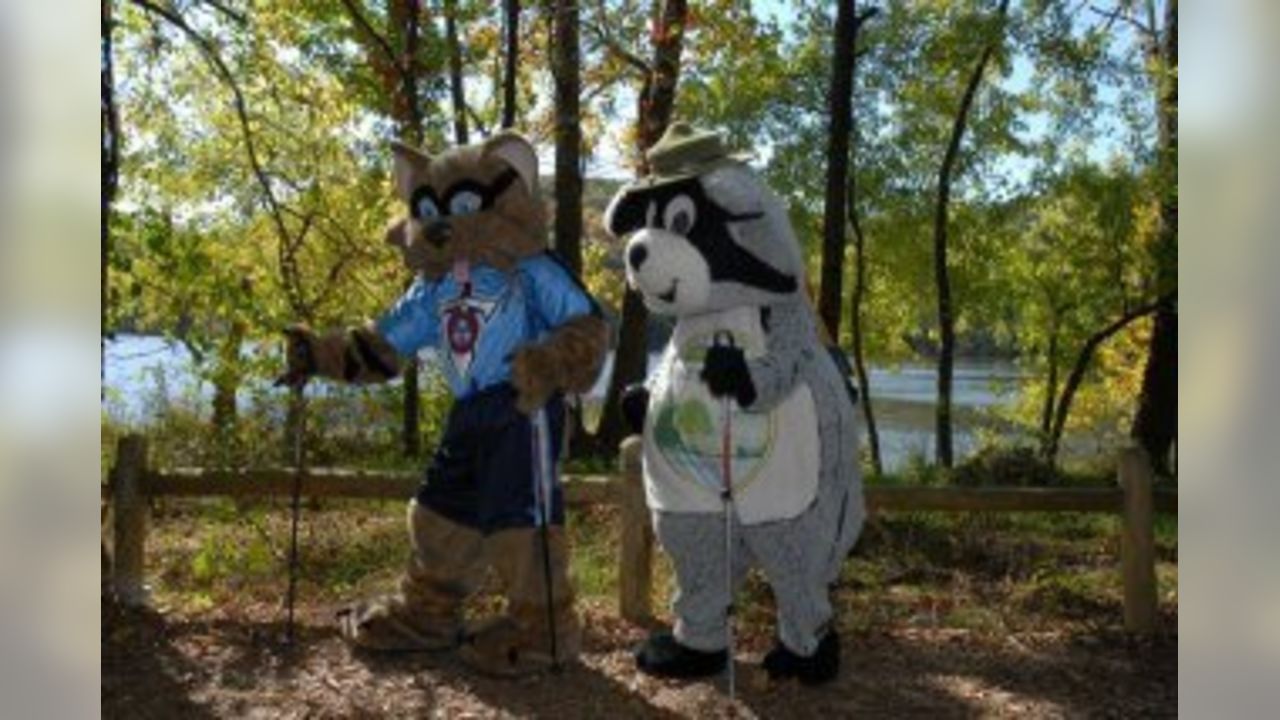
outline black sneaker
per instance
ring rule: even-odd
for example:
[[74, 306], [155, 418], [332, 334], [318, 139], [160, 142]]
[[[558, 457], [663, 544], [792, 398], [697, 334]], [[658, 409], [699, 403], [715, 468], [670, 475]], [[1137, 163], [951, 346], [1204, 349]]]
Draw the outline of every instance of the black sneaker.
[[805, 685], [819, 685], [834, 679], [838, 673], [840, 661], [840, 647], [838, 635], [834, 630], [829, 630], [822, 639], [813, 655], [809, 657], [803, 657], [794, 653], [779, 641], [763, 660], [762, 666], [773, 681], [795, 678]]
[[729, 658], [727, 650], [705, 652], [686, 647], [680, 644], [670, 632], [654, 632], [633, 651], [638, 669], [647, 674], [660, 677], [685, 679], [711, 676], [724, 671]]

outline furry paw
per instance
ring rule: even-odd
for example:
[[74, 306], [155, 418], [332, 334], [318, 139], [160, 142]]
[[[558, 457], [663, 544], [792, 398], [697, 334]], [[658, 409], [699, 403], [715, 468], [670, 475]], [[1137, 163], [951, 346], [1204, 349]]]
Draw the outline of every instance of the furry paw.
[[700, 378], [706, 383], [711, 394], [717, 398], [727, 396], [734, 397], [742, 408], [750, 405], [756, 400], [756, 390], [752, 381], [744, 352], [739, 348], [733, 346], [715, 345], [707, 349]]
[[454, 649], [457, 645], [461, 628], [449, 619], [433, 618], [420, 607], [412, 606], [402, 596], [392, 595], [359, 602], [338, 611], [335, 618], [342, 638], [353, 647], [363, 650], [382, 652], [431, 652]]
[[820, 642], [812, 656], [806, 657], [795, 654], [779, 641], [765, 657], [762, 665], [772, 681], [794, 678], [807, 685], [818, 685], [834, 679], [838, 673], [840, 662], [840, 647], [838, 635], [834, 630], [829, 630]]
[[556, 379], [558, 370], [554, 353], [545, 347], [537, 345], [528, 345], [516, 351], [511, 362], [511, 381], [518, 394], [516, 402], [517, 407], [523, 414], [530, 415], [545, 405], [557, 389]]
[[628, 428], [633, 434], [642, 432], [647, 413], [650, 396], [648, 389], [641, 383], [637, 383], [628, 386], [624, 392], [621, 401], [621, 409]]
[[670, 632], [657, 632], [650, 635], [646, 641], [636, 648], [634, 655], [638, 669], [647, 674], [660, 677], [688, 679], [711, 676], [723, 671], [729, 659], [727, 650], [708, 652], [700, 651], [681, 645]]

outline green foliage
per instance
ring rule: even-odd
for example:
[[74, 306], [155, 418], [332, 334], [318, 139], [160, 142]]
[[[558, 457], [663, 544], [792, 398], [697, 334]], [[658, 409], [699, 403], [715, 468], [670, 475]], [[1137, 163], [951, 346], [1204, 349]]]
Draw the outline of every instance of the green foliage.
[[[224, 61], [245, 106], [241, 118], [232, 86], [182, 30], [132, 4], [121, 5], [116, 33], [117, 89], [124, 143], [121, 195], [111, 220], [108, 327], [169, 335], [192, 351], [199, 381], [249, 399], [250, 410], [214, 435], [217, 451], [195, 447], [209, 418], [196, 397], [161, 420], [161, 451], [189, 459], [217, 454], [239, 460], [277, 457], [276, 429], [260, 424], [281, 402], [254, 388], [278, 372], [279, 329], [301, 319], [322, 327], [355, 322], [385, 309], [408, 281], [399, 259], [382, 241], [385, 225], [398, 211], [389, 185], [386, 146], [404, 116], [399, 71], [364, 28], [365, 22], [395, 50], [404, 43], [398, 3], [349, 3], [324, 0], [300, 4], [251, 4], [244, 25], [199, 2], [171, 5]], [[861, 29], [854, 93], [853, 191], [867, 246], [864, 355], [877, 367], [918, 358], [936, 346], [931, 234], [938, 168], [962, 91], [983, 47], [999, 38], [958, 158], [951, 222], [950, 265], [962, 351], [1015, 355], [1030, 380], [1017, 405], [1000, 410], [1002, 427], [1035, 436], [1085, 339], [1124, 311], [1153, 298], [1157, 262], [1170, 263], [1154, 241], [1154, 199], [1171, 180], [1156, 175], [1152, 92], [1171, 73], [1147, 65], [1134, 31], [1075, 2], [1016, 0], [1002, 23], [987, 0], [885, 1]], [[735, 147], [752, 150], [768, 181], [786, 200], [814, 277], [818, 276], [833, 13], [831, 3], [799, 0], [774, 13], [746, 0], [713, 0], [690, 7], [676, 114], [724, 130]], [[649, 2], [605, 0], [582, 6], [583, 150], [614, 177], [587, 179], [584, 281], [610, 311], [619, 310], [624, 284], [619, 244], [598, 226], [604, 205], [634, 158], [633, 117], [652, 16]], [[1102, 450], [1113, 444], [1132, 410], [1148, 329], [1140, 322], [1098, 350], [1067, 424], [1076, 449]], [[492, 129], [501, 110], [501, 18], [492, 3], [456, 2], [466, 99], [473, 132]], [[315, 403], [321, 417], [351, 424], [316, 443], [322, 457], [342, 462], [377, 447], [373, 462], [393, 463], [398, 403], [394, 392], [360, 391], [330, 393]], [[437, 147], [453, 136], [441, 7], [426, 4], [413, 57], [397, 59], [415, 74], [425, 144]], [[546, 9], [535, 3], [523, 11], [518, 85], [522, 129], [543, 143], [553, 128]], [[429, 379], [426, 432], [434, 433], [448, 399]]]

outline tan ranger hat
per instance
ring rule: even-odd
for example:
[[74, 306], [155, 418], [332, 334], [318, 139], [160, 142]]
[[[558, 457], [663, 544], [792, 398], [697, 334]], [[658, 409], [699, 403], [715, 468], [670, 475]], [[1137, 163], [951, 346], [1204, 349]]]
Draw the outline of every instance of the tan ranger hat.
[[746, 154], [730, 153], [725, 146], [722, 136], [716, 132], [695, 127], [683, 121], [678, 121], [670, 124], [660, 139], [646, 151], [645, 155], [650, 167], [650, 173], [629, 184], [630, 187], [654, 187], [700, 175], [725, 165], [746, 163], [750, 156]]

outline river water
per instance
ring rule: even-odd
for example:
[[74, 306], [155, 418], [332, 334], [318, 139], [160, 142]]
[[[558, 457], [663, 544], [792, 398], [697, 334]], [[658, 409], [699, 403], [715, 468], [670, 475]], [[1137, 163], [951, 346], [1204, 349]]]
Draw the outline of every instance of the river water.
[[[183, 346], [153, 336], [123, 335], [108, 343], [104, 373], [108, 399], [105, 410], [114, 420], [144, 424], [157, 398], [209, 400], [213, 392], [207, 383], [198, 382], [192, 370], [191, 356]], [[915, 454], [931, 458], [933, 453], [936, 374], [933, 365], [922, 362], [870, 369], [871, 396], [877, 419], [884, 462], [888, 470], [901, 469]], [[959, 359], [956, 364], [953, 388], [955, 451], [960, 458], [976, 449], [978, 431], [983, 421], [979, 411], [1016, 400], [1021, 378], [1015, 365], [1005, 361]], [[609, 361], [596, 387], [587, 395], [587, 403], [602, 398], [611, 365]]]

